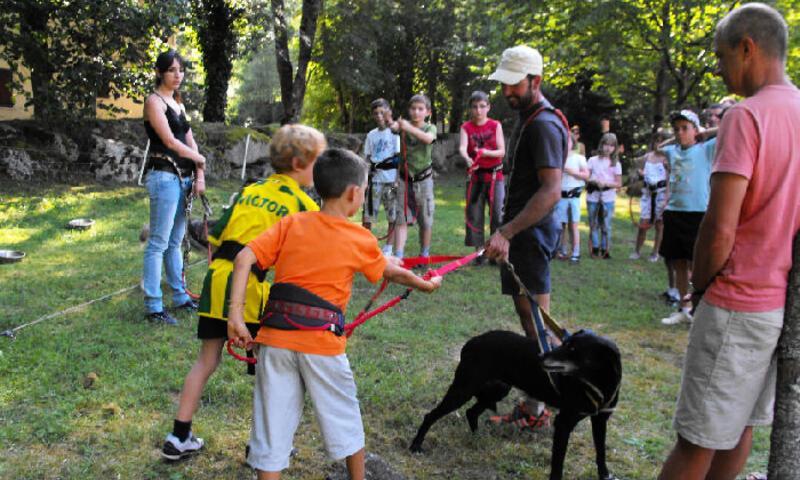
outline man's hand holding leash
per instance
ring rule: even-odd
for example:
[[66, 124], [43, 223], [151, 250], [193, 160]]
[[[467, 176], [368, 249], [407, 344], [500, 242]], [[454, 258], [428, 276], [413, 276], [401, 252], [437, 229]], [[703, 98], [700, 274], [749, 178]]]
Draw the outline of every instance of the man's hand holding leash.
[[510, 241], [513, 235], [508, 232], [508, 223], [495, 231], [485, 245], [485, 250], [484, 255], [488, 258], [500, 262], [506, 262], [508, 259]]

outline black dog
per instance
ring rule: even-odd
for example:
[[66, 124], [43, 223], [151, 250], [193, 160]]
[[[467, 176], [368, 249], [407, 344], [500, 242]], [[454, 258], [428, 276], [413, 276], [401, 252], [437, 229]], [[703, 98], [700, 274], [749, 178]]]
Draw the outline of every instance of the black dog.
[[423, 440], [430, 427], [442, 417], [464, 405], [473, 395], [477, 401], [466, 413], [471, 430], [476, 432], [479, 416], [487, 409], [496, 410], [496, 403], [508, 394], [512, 386], [521, 389], [529, 395], [559, 410], [555, 422], [551, 462], [550, 480], [560, 480], [569, 437], [576, 424], [587, 416], [591, 417], [592, 429], [599, 478], [603, 480], [615, 479], [609, 474], [606, 464], [606, 424], [617, 403], [621, 378], [621, 359], [618, 347], [611, 341], [584, 329], [565, 339], [561, 346], [546, 354], [540, 356], [538, 344], [535, 340], [507, 331], [491, 331], [470, 339], [462, 349], [460, 362], [456, 369], [454, 379], [442, 401], [426, 415], [410, 447], [412, 452], [420, 452]]

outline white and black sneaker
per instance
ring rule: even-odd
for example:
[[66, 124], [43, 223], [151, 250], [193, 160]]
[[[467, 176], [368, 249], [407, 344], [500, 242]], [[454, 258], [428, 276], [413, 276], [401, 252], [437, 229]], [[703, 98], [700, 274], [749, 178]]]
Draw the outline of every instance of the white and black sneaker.
[[185, 441], [181, 442], [176, 436], [171, 433], [167, 436], [161, 454], [163, 458], [173, 461], [179, 460], [196, 453], [203, 448], [204, 444], [203, 439], [195, 437], [191, 432]]

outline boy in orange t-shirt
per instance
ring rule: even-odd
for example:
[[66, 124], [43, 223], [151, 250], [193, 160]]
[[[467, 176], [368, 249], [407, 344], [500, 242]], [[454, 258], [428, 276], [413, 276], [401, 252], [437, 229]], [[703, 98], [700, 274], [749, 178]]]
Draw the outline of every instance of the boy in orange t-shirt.
[[[368, 172], [367, 164], [353, 153], [342, 149], [328, 149], [317, 159], [313, 174], [315, 186], [324, 203], [320, 212], [302, 212], [285, 218], [251, 242], [236, 256], [230, 298], [228, 335], [240, 347], [255, 343], [259, 345], [252, 427], [248, 463], [257, 470], [259, 479], [278, 479], [282, 469], [288, 467], [294, 433], [301, 418], [305, 390], [312, 399], [328, 453], [334, 459], [345, 458], [351, 479], [364, 479], [364, 432], [352, 373], [345, 352], [346, 338], [339, 330], [310, 327], [299, 319], [311, 311], [334, 316], [341, 323], [350, 296], [354, 274], [360, 272], [373, 283], [382, 278], [430, 293], [441, 285], [441, 276], [426, 280], [390, 261], [382, 253], [376, 239], [368, 230], [348, 220], [363, 204]], [[255, 264], [264, 269], [275, 266], [275, 280], [267, 308], [269, 316], [253, 341], [243, 321], [246, 282], [249, 270]], [[291, 292], [295, 298], [277, 298], [277, 292]]]

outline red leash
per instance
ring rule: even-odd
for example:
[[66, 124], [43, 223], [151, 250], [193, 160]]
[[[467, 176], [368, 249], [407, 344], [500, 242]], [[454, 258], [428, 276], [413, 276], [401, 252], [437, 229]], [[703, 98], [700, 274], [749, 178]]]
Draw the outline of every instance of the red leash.
[[[420, 265], [427, 265], [445, 262], [450, 262], [437, 269], [429, 271], [422, 276], [426, 280], [436, 276], [443, 276], [462, 267], [484, 253], [482, 249], [462, 257], [450, 256], [413, 257], [404, 260], [403, 267], [410, 268]], [[401, 294], [396, 296], [373, 310], [368, 309], [387, 287], [388, 281], [384, 280], [378, 290], [369, 300], [367, 304], [351, 323], [344, 325], [345, 335], [349, 338], [355, 329], [373, 317], [393, 307], [409, 296], [413, 289], [409, 288]], [[238, 360], [253, 364], [258, 361], [254, 358], [250, 358], [239, 355], [233, 349], [233, 339], [229, 339], [227, 343], [227, 352]]]

